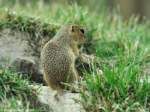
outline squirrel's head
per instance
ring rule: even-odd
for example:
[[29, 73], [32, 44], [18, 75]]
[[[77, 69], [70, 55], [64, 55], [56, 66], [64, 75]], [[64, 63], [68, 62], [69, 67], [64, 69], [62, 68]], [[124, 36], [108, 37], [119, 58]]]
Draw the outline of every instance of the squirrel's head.
[[71, 39], [72, 42], [76, 42], [80, 44], [84, 43], [86, 38], [85, 37], [85, 32], [83, 27], [75, 24], [66, 24], [62, 26], [55, 37], [57, 38], [60, 37], [68, 37], [69, 42]]
[[75, 41], [79, 43], [81, 43], [85, 42], [85, 31], [83, 27], [78, 25], [71, 25], [70, 32], [71, 32], [70, 35], [71, 33], [71, 38]]

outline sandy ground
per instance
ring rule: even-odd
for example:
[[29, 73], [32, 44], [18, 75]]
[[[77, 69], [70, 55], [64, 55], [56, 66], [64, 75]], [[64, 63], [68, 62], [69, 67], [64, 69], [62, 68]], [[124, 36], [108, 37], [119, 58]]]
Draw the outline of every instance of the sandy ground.
[[24, 40], [24, 38], [28, 38], [30, 36], [26, 33], [14, 32], [10, 31], [12, 30], [6, 29], [0, 32], [0, 64], [3, 65], [8, 65], [15, 59], [19, 57], [23, 57], [26, 58], [31, 59], [33, 58], [31, 54], [32, 54], [32, 51], [28, 44], [28, 41]]

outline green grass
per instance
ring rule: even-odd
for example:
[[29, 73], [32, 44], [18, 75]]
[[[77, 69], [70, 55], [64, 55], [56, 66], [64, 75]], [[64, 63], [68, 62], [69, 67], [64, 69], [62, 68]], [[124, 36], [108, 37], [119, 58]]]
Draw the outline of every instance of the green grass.
[[20, 76], [14, 73], [7, 69], [2, 68], [1, 70], [0, 68], [0, 86], [1, 84], [0, 89], [0, 99], [4, 99], [2, 98], [6, 97], [8, 98], [13, 96], [20, 97], [27, 97], [24, 95], [32, 95], [34, 91], [36, 92], [35, 90], [30, 88], [29, 85], [29, 81], [22, 78], [20, 74]]
[[140, 70], [140, 66], [132, 63], [129, 63], [123, 62], [127, 60], [122, 60], [118, 65], [114, 66], [110, 69], [111, 68], [107, 66], [109, 65], [104, 65], [102, 69], [103, 71], [103, 75], [99, 75], [99, 74], [93, 71], [91, 74], [86, 74], [85, 77], [84, 87], [86, 84], [87, 91], [81, 91], [81, 95], [83, 99], [81, 102], [84, 106], [86, 110], [90, 112], [90, 111], [97, 112], [101, 110], [106, 111], [130, 111], [134, 110], [135, 111], [139, 111], [143, 108], [148, 111], [149, 110], [150, 98], [150, 85], [148, 82], [146, 77], [144, 77], [145, 82], [141, 83], [140, 80], [140, 76], [142, 73]]
[[9, 99], [8, 98], [4, 99], [3, 100], [0, 105], [0, 112], [15, 111], [17, 112], [22, 111], [22, 112], [27, 111], [36, 112], [40, 112], [36, 109], [30, 109], [30, 102], [26, 102], [26, 104], [22, 104], [23, 101], [14, 97], [13, 97]]
[[[92, 66], [90, 72], [84, 72], [83, 86], [85, 86], [86, 90], [81, 90], [81, 100], [80, 102], [86, 110], [88, 112], [97, 112], [101, 111], [108, 112], [113, 111], [122, 112], [126, 111], [129, 112], [146, 111], [150, 111], [150, 85], [148, 82], [148, 75], [143, 68], [150, 62], [150, 34], [149, 29], [150, 25], [150, 21], [146, 20], [141, 23], [138, 23], [138, 18], [132, 16], [128, 21], [124, 21], [119, 15], [120, 14], [114, 13], [112, 17], [109, 14], [92, 12], [86, 7], [81, 7], [76, 4], [65, 7], [58, 4], [48, 7], [50, 6], [45, 5], [41, 8], [38, 6], [30, 7], [32, 6], [22, 6], [17, 4], [12, 7], [12, 11], [16, 12], [17, 16], [9, 21], [6, 20], [5, 17], [0, 17], [4, 21], [0, 21], [0, 26], [4, 27], [19, 28], [19, 29], [23, 27], [23, 31], [28, 32], [33, 31], [33, 34], [43, 31], [43, 25], [45, 22], [48, 27], [51, 24], [58, 27], [56, 29], [61, 25], [65, 23], [75, 23], [83, 25], [87, 28], [86, 34], [88, 43], [84, 44], [84, 52], [97, 56], [97, 63], [99, 63], [99, 66], [95, 65], [95, 62]], [[1, 6], [0, 12], [4, 15], [9, 12], [4, 11], [4, 6]], [[101, 76], [97, 71], [97, 69], [102, 69], [103, 73]], [[52, 31], [46, 26], [46, 32]], [[39, 23], [37, 28], [32, 24]], [[31, 17], [35, 19], [27, 19]], [[34, 21], [30, 23], [28, 20]], [[141, 78], [145, 81], [141, 82]], [[54, 31], [53, 36], [55, 33], [55, 29]], [[2, 84], [5, 83], [3, 80]], [[35, 22], [38, 20], [39, 22]]]
[[0, 20], [1, 18], [0, 25], [0, 29], [5, 29], [9, 28], [14, 30], [18, 30], [22, 32], [26, 32], [30, 34], [31, 35], [33, 36], [30, 36], [34, 38], [36, 35], [38, 33], [44, 37], [44, 36], [48, 36], [50, 37], [54, 36], [55, 33], [58, 26], [54, 25], [44, 22], [40, 21], [41, 20], [33, 17], [29, 17], [24, 15], [19, 15], [12, 13], [14, 12], [6, 11], [1, 11], [1, 15]]
[[0, 102], [0, 112], [11, 111], [9, 110], [18, 111], [29, 111], [29, 110], [33, 112], [39, 112], [42, 111], [40, 110], [45, 111], [49, 108], [45, 105], [40, 103], [37, 98], [37, 93], [38, 95], [39, 89], [37, 88], [35, 89], [30, 86], [31, 85], [27, 79], [23, 79], [22, 76], [12, 72], [9, 69], [5, 68], [0, 68]]

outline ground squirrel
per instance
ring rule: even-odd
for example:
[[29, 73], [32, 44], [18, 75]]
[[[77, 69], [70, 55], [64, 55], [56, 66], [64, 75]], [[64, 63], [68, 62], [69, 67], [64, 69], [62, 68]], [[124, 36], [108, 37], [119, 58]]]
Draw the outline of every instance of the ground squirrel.
[[77, 72], [75, 68], [75, 60], [79, 55], [78, 43], [83, 42], [85, 41], [84, 31], [83, 27], [77, 25], [67, 24], [65, 25], [63, 25], [58, 32], [54, 37], [54, 38], [47, 42], [43, 48], [41, 54], [41, 59], [42, 65], [44, 72], [44, 79], [48, 85], [49, 86], [53, 89], [57, 91], [60, 91], [64, 89], [64, 85], [61, 83], [70, 83], [70, 84], [77, 80], [78, 80], [79, 77]]

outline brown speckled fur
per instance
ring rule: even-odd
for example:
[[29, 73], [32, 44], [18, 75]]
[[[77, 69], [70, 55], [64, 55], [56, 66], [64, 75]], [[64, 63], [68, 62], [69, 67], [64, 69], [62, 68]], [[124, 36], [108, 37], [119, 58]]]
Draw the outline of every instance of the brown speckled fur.
[[[78, 75], [75, 68], [75, 60], [79, 53], [77, 45], [77, 43], [83, 40], [84, 36], [83, 32], [80, 31], [80, 26], [68, 24], [69, 25], [63, 25], [58, 32], [54, 37], [54, 38], [47, 43], [45, 45], [42, 51], [41, 55], [41, 59], [42, 65], [44, 72], [44, 79], [48, 85], [49, 86], [53, 89], [56, 90], [64, 89], [64, 85], [61, 83], [72, 83], [77, 80], [78, 80]], [[76, 30], [75, 28], [72, 32], [72, 28], [75, 26]]]

